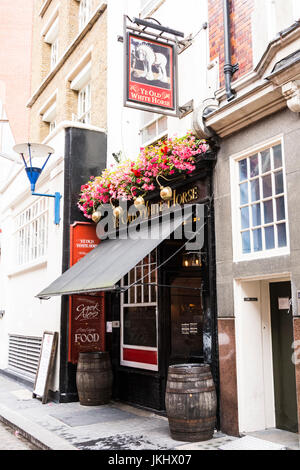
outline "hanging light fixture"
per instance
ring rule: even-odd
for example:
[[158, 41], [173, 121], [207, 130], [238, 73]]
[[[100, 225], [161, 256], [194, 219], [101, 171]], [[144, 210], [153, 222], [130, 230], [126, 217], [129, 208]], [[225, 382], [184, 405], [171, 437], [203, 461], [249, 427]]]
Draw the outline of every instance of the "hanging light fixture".
[[92, 219], [94, 223], [98, 223], [102, 216], [101, 209], [100, 211], [100, 206], [93, 212], [92, 217]]
[[145, 193], [139, 196], [135, 197], [135, 193], [134, 195], [133, 191], [131, 187], [131, 193], [133, 197], [134, 205], [137, 208], [135, 209], [141, 210], [145, 205], [145, 201], [143, 196], [147, 193]]
[[202, 265], [201, 252], [199, 251], [192, 251], [188, 252], [184, 252], [182, 256], [182, 266], [187, 268], [190, 267], [201, 267]]
[[[47, 145], [35, 143], [24, 143], [22, 144], [18, 144], [13, 147], [13, 150], [21, 155], [25, 168], [26, 173], [30, 183], [31, 191], [32, 195], [35, 196], [49, 197], [54, 198], [55, 205], [54, 206], [54, 223], [59, 226], [60, 220], [60, 203], [61, 195], [58, 191], [54, 194], [43, 194], [35, 192], [35, 186], [49, 159], [54, 152], [53, 148]], [[38, 167], [32, 165], [32, 160], [38, 158], [45, 159], [43, 165]]]
[[114, 206], [112, 202], [112, 198], [110, 198], [110, 203], [113, 210], [113, 214], [116, 219], [121, 218], [124, 213], [123, 208], [120, 206]]
[[160, 190], [160, 196], [164, 201], [168, 201], [172, 199], [173, 195], [173, 191], [172, 191], [171, 187], [167, 186], [166, 187], [162, 186], [158, 179], [160, 177], [161, 177], [168, 181], [163, 175], [157, 175], [156, 180], [159, 186]]

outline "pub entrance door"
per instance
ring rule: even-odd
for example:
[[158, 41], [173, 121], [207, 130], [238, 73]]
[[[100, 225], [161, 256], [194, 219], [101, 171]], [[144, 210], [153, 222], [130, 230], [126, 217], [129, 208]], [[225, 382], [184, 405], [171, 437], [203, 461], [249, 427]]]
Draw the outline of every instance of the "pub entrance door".
[[203, 312], [201, 290], [201, 285], [202, 281], [200, 277], [186, 277], [181, 273], [171, 281], [170, 288], [170, 335], [169, 358], [169, 365], [181, 363], [198, 363], [203, 361]]
[[270, 298], [271, 312], [272, 334], [273, 365], [274, 375], [274, 386], [275, 404], [276, 426], [277, 428], [293, 432], [298, 432], [297, 407], [295, 366], [292, 360], [291, 348], [293, 341], [293, 323], [292, 308], [286, 309], [286, 305], [280, 306], [280, 300], [287, 300], [291, 299], [291, 282], [277, 282], [275, 283], [270, 283]]

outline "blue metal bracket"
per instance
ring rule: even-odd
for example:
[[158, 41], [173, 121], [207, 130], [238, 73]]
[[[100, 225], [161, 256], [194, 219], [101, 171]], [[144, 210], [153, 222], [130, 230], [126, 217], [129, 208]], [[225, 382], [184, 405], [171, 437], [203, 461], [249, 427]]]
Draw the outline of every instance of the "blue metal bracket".
[[51, 197], [55, 199], [54, 204], [55, 202], [54, 209], [54, 223], [57, 225], [59, 225], [60, 221], [60, 201], [62, 197], [60, 193], [58, 192], [57, 191], [54, 195], [50, 194], [44, 194], [32, 192], [32, 195], [37, 196], [47, 197]]

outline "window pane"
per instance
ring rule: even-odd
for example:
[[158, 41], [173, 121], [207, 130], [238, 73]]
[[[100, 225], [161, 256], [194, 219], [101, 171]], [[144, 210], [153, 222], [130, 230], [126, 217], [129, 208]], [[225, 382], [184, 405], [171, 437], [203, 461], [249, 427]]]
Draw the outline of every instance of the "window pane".
[[270, 149], [268, 149], [266, 150], [261, 152], [261, 157], [262, 173], [265, 173], [270, 171], [271, 169]]
[[263, 182], [263, 196], [264, 198], [271, 197], [272, 195], [272, 179], [271, 175], [267, 175], [262, 178]]
[[287, 246], [286, 226], [286, 225], [287, 224], [279, 224], [278, 226], [277, 224], [278, 242], [278, 247], [283, 247]]
[[247, 171], [247, 159], [246, 159], [239, 161], [239, 167], [240, 181], [246, 180], [248, 176]]
[[270, 226], [265, 228], [265, 239], [266, 249], [271, 249], [275, 248], [274, 231], [274, 226]]
[[248, 184], [247, 182], [240, 185], [240, 204], [243, 205], [248, 203]]
[[165, 131], [166, 129], [167, 131], [167, 117], [165, 117], [163, 118], [158, 120], [158, 134], [159, 134]]
[[266, 224], [271, 223], [274, 221], [273, 210], [273, 202], [271, 199], [270, 201], [264, 202], [264, 223]]
[[284, 192], [283, 176], [283, 172], [281, 171], [276, 173], [275, 174], [275, 192], [276, 194], [280, 194]]
[[254, 250], [255, 252], [263, 250], [262, 249], [262, 236], [261, 229], [258, 229], [253, 231], [253, 240]]
[[249, 228], [250, 224], [249, 219], [249, 207], [246, 207], [241, 209], [241, 228], [244, 229]]
[[251, 251], [250, 234], [250, 232], [248, 231], [246, 232], [244, 232], [240, 235], [242, 235], [242, 249], [244, 254], [252, 252]]
[[156, 347], [157, 343], [156, 334], [156, 307], [128, 307], [124, 309], [124, 339], [123, 337], [124, 344], [129, 345], [141, 346], [150, 347]]
[[259, 179], [254, 179], [256, 180], [251, 181], [251, 196], [252, 202], [256, 201], [260, 199]]
[[284, 220], [285, 218], [285, 206], [284, 197], [281, 197], [276, 199], [276, 205], [277, 217], [277, 221]]
[[252, 220], [253, 226], [257, 226], [261, 225], [261, 209], [260, 204], [256, 204], [252, 206]]
[[280, 144], [274, 147], [273, 146], [274, 164], [274, 169], [282, 167], [282, 155], [281, 146]]
[[258, 176], [259, 172], [258, 159], [258, 155], [254, 155], [256, 156], [250, 157], [250, 177], [253, 177]]

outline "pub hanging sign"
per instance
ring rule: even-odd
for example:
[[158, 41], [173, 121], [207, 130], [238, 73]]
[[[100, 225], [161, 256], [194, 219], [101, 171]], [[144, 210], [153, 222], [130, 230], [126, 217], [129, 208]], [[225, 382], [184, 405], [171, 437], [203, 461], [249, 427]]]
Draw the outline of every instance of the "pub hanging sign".
[[161, 39], [150, 37], [145, 34], [138, 34], [133, 31], [129, 31], [125, 25], [124, 32], [124, 63], [125, 67], [124, 106], [166, 115], [178, 116], [178, 101], [177, 72], [177, 48], [175, 41], [165, 41]]

